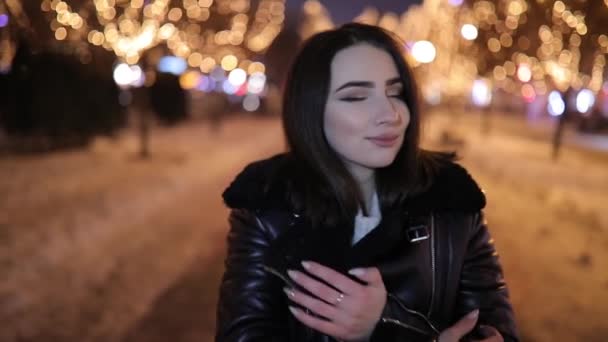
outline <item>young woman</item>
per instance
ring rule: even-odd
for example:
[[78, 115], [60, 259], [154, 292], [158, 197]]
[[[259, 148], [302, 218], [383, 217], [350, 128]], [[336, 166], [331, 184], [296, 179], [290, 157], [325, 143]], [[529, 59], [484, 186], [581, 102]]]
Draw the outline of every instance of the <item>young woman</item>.
[[305, 43], [294, 62], [285, 88], [282, 119], [289, 152], [246, 166], [224, 193], [224, 200], [231, 209], [227, 256], [218, 305], [216, 341], [434, 341], [447, 342], [465, 340], [496, 341], [518, 341], [514, 317], [498, 258], [482, 214], [486, 202], [483, 193], [465, 169], [452, 161], [453, 155], [424, 151], [419, 146], [420, 115], [413, 76], [403, 57], [403, 47], [387, 32], [377, 27], [354, 23], [315, 35]]

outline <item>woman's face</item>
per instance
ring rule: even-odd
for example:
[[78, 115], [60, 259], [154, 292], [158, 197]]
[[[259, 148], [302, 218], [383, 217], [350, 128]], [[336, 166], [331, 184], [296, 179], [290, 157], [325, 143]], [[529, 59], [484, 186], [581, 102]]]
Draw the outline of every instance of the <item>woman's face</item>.
[[409, 109], [401, 98], [403, 86], [393, 59], [387, 52], [367, 44], [357, 44], [342, 50], [336, 54], [332, 62], [330, 88], [324, 114], [324, 132], [330, 146], [340, 157], [350, 171], [356, 176], [364, 176], [375, 169], [390, 165], [401, 147], [410, 117]]

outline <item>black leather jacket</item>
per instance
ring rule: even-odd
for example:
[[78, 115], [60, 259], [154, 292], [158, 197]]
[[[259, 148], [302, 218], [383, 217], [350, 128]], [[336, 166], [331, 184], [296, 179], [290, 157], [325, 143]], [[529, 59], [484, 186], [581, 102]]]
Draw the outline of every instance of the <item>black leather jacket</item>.
[[312, 228], [304, 217], [290, 210], [275, 199], [262, 195], [266, 175], [283, 159], [279, 156], [249, 165], [224, 193], [225, 202], [232, 209], [229, 220], [228, 249], [217, 312], [216, 341], [336, 341], [303, 325], [288, 312], [288, 299], [281, 289], [292, 285], [286, 273], [287, 269], [301, 269], [300, 260], [313, 260], [345, 273], [352, 267], [375, 266], [379, 268], [388, 294], [387, 303], [370, 341], [431, 341], [443, 330], [474, 309], [480, 308], [479, 323], [493, 326], [501, 333], [505, 341], [519, 341], [513, 313], [498, 257], [481, 211], [485, 204], [485, 197], [477, 185], [463, 168], [456, 164], [444, 167], [431, 188], [402, 206], [384, 210], [381, 224], [355, 244], [351, 246], [352, 227]]

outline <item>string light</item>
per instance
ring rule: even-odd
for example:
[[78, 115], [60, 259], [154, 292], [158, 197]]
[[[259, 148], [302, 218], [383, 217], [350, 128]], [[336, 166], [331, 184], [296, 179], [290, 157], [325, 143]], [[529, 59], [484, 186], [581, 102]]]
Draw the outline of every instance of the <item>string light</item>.
[[[236, 68], [238, 61], [248, 56], [263, 53], [276, 37], [283, 27], [285, 7], [284, 0], [260, 0], [256, 8], [252, 8], [250, 0], [181, 0], [181, 6], [176, 6], [176, 1], [166, 0], [136, 0], [128, 1], [106, 0], [95, 0], [75, 11], [69, 1], [49, 0], [41, 0], [40, 9], [50, 14], [51, 26], [57, 40], [65, 40], [75, 43], [81, 41], [113, 51], [117, 57], [128, 63], [138, 63], [145, 51], [164, 42], [172, 53], [187, 60], [189, 65], [203, 72], [209, 72], [225, 56], [229, 55], [235, 58], [221, 64], [229, 70]], [[209, 19], [213, 11], [228, 18], [229, 26], [224, 30], [215, 31], [211, 28], [202, 27], [201, 23]]]

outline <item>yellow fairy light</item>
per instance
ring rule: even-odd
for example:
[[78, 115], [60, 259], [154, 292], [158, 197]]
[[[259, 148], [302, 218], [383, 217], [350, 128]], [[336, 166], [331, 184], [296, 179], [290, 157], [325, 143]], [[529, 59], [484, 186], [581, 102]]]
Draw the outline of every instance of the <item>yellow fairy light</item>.
[[188, 64], [192, 67], [199, 67], [201, 64], [203, 58], [201, 54], [197, 52], [193, 53], [188, 57]]
[[542, 25], [539, 29], [539, 36], [543, 42], [547, 43], [548, 42], [552, 39], [552, 34], [550, 30], [546, 25]]
[[192, 19], [194, 19], [198, 18], [201, 14], [201, 8], [197, 6], [194, 6], [187, 9], [187, 16]]
[[564, 12], [566, 8], [564, 3], [561, 1], [556, 1], [554, 4], [553, 10], [558, 13], [560, 13]]
[[70, 26], [72, 26], [72, 28], [77, 30], [81, 28], [82, 28], [84, 23], [82, 18], [78, 15], [77, 14], [73, 16], [70, 21]]
[[504, 68], [507, 75], [512, 76], [514, 75], [516, 70], [516, 66], [514, 62], [510, 61], [506, 61], [504, 64]]
[[133, 65], [138, 63], [140, 58], [140, 56], [139, 55], [135, 53], [136, 54], [130, 54], [126, 56], [125, 60], [128, 64]]
[[212, 69], [216, 66], [216, 61], [211, 57], [205, 57], [201, 62], [200, 66], [200, 70], [205, 73], [210, 73]]
[[209, 19], [210, 17], [210, 12], [208, 8], [201, 8], [199, 16], [196, 19], [200, 21], [205, 21]]
[[195, 88], [198, 84], [200, 79], [200, 73], [196, 71], [188, 71], [180, 76], [179, 81], [181, 87], [186, 90]]
[[495, 38], [490, 38], [487, 43], [488, 48], [491, 52], [495, 53], [499, 52], [501, 48], [501, 44], [499, 40]]
[[507, 47], [507, 48], [512, 46], [513, 42], [512, 36], [506, 33], [502, 33], [500, 37], [500, 44], [501, 42], [502, 46]]
[[62, 1], [55, 6], [55, 11], [59, 13], [65, 12], [68, 11], [68, 4]]
[[115, 18], [116, 14], [116, 10], [113, 8], [109, 8], [103, 12], [102, 17], [107, 20], [112, 20]]
[[238, 64], [238, 60], [236, 56], [232, 55], [227, 55], [222, 58], [221, 63], [222, 68], [227, 71], [230, 71], [236, 68]]
[[580, 23], [582, 24], [577, 25], [576, 30], [580, 35], [585, 35], [588, 31], [587, 27], [584, 23]]
[[41, 10], [45, 12], [49, 12], [51, 9], [51, 4], [49, 0], [43, 0], [45, 1], [41, 2]]
[[211, 7], [212, 3], [213, 5], [213, 0], [199, 0], [198, 3], [199, 6], [202, 7]]
[[571, 46], [577, 47], [581, 45], [581, 38], [578, 34], [574, 33], [570, 36], [570, 37], [569, 41]]
[[168, 16], [169, 20], [176, 22], [180, 20], [182, 17], [182, 10], [179, 8], [173, 8], [169, 11]]
[[563, 50], [560, 54], [558, 60], [561, 66], [567, 66], [571, 63], [572, 59], [572, 53], [568, 50]]
[[265, 73], [266, 69], [264, 64], [260, 62], [252, 62], [247, 69], [248, 74], [252, 74], [257, 72], [261, 73]]
[[67, 36], [67, 30], [63, 27], [59, 27], [55, 32], [55, 38], [58, 40], [65, 40]]
[[131, 8], [138, 9], [143, 7], [144, 1], [142, 0], [131, 0], [130, 4]]
[[504, 67], [500, 66], [495, 66], [495, 68], [493, 70], [493, 75], [495, 80], [500, 81], [504, 80], [506, 77], [506, 72]]
[[505, 21], [505, 25], [508, 29], [513, 30], [517, 29], [519, 22], [518, 18], [514, 16], [508, 16]]
[[511, 1], [508, 6], [508, 13], [515, 16], [518, 16], [522, 14], [524, 10], [524, 8], [520, 2], [518, 1]]
[[239, 33], [231, 33], [229, 36], [228, 40], [231, 45], [239, 45], [243, 42], [244, 36], [243, 38], [243, 34]]

